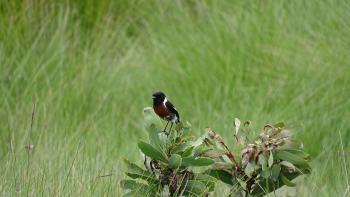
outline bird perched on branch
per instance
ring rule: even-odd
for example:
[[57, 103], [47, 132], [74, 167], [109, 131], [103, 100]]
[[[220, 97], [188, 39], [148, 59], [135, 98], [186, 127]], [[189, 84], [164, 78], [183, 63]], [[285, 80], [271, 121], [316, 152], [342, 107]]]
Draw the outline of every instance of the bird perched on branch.
[[166, 96], [163, 92], [157, 92], [152, 95], [153, 103], [153, 108], [155, 113], [161, 118], [167, 121], [167, 123], [163, 131], [164, 132], [166, 133], [166, 129], [169, 123], [170, 122], [171, 122], [171, 126], [169, 130], [170, 132], [173, 125], [173, 123], [179, 123], [180, 121], [180, 116], [178, 112], [172, 103], [169, 101], [168, 100]]

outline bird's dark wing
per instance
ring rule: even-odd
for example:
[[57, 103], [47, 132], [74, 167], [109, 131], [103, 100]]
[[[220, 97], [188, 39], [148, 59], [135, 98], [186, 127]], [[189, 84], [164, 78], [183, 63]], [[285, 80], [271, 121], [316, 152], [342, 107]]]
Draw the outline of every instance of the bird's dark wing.
[[174, 106], [170, 101], [168, 101], [165, 103], [166, 107], [170, 110], [170, 112], [174, 113], [177, 117], [178, 121], [180, 121], [180, 117], [178, 112]]

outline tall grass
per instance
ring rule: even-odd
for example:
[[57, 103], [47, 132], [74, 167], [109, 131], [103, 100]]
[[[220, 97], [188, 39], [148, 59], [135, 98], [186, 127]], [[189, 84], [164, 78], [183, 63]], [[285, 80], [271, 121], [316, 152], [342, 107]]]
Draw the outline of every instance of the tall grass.
[[[122, 158], [139, 159], [136, 144], [138, 140], [145, 137], [141, 112], [143, 107], [151, 105], [150, 95], [156, 90], [163, 90], [176, 105], [183, 119], [191, 122], [198, 136], [207, 125], [224, 136], [232, 136], [232, 117], [252, 120], [257, 125], [280, 120], [295, 125], [296, 137], [303, 142], [305, 149], [313, 155], [313, 173], [296, 188], [297, 196], [345, 196], [350, 194], [349, 183], [350, 155], [349, 143], [350, 91], [350, 39], [349, 2], [333, 0], [317, 1], [146, 1], [16, 1], [0, 1], [0, 192], [1, 196], [13, 196], [17, 195], [44, 196], [85, 196], [120, 195], [119, 181], [123, 176]], [[24, 147], [29, 141], [35, 146], [30, 155], [30, 167], [27, 168], [27, 151]], [[34, 125], [30, 141], [29, 134], [33, 104], [36, 105]]]

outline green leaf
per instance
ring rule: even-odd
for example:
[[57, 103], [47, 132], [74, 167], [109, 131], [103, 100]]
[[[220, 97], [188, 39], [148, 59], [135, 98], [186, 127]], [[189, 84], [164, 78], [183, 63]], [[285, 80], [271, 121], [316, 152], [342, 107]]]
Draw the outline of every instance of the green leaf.
[[174, 147], [171, 152], [174, 153], [178, 153], [182, 152], [191, 146], [191, 142], [184, 142], [186, 143], [182, 143]]
[[180, 155], [183, 157], [188, 157], [192, 155], [193, 153], [193, 151], [194, 147], [192, 146], [190, 147], [189, 147]]
[[132, 190], [139, 189], [143, 187], [149, 187], [148, 185], [141, 183], [139, 183], [134, 180], [123, 180], [119, 182], [121, 183], [120, 184], [123, 189], [128, 189]]
[[187, 185], [186, 186], [185, 190], [187, 195], [188, 193], [191, 197], [194, 193], [195, 194], [199, 196], [203, 196], [208, 190], [206, 186], [203, 182], [195, 180], [190, 180], [188, 181], [184, 181], [183, 185]]
[[195, 157], [186, 157], [182, 159], [182, 166], [188, 167], [189, 166], [207, 166], [213, 164], [215, 161], [209, 158], [203, 157], [193, 158]]
[[150, 157], [151, 158], [155, 160], [158, 160], [167, 163], [167, 156], [161, 151], [155, 148], [151, 145], [145, 142], [141, 141], [138, 144], [138, 146], [145, 155]]
[[234, 185], [236, 183], [233, 178], [233, 175], [228, 172], [224, 170], [218, 170], [214, 169], [216, 170], [209, 170], [207, 173], [211, 176], [212, 176], [221, 181], [225, 183], [230, 185]]
[[176, 154], [172, 154], [169, 160], [169, 167], [173, 169], [176, 169], [180, 167], [182, 162], [182, 159], [180, 155]]
[[159, 128], [162, 127], [162, 123], [159, 118], [155, 113], [152, 107], [146, 107], [145, 109], [144, 107], [143, 113], [145, 128], [148, 130], [150, 126], [150, 125], [154, 124], [155, 125]]
[[124, 160], [127, 166], [128, 170], [126, 173], [126, 175], [134, 179], [140, 178], [141, 179], [146, 180], [150, 182], [157, 182], [157, 181], [152, 173], [143, 169], [135, 164], [130, 162], [131, 161], [125, 160]]
[[298, 156], [302, 158], [307, 161], [308, 160], [310, 159], [310, 155], [299, 149], [295, 149], [289, 148], [287, 149], [282, 149], [280, 150], [286, 151], [290, 153]]
[[123, 180], [119, 182], [122, 188], [127, 190], [131, 190], [130, 192], [124, 195], [125, 196], [139, 196], [143, 194], [148, 194], [155, 193], [154, 189], [150, 186], [146, 184], [138, 182], [137, 182], [134, 180]]
[[260, 154], [258, 160], [258, 162], [261, 166], [263, 171], [266, 171], [268, 167], [267, 166], [267, 162], [265, 156], [262, 154]]
[[148, 128], [149, 138], [151, 144], [155, 146], [160, 148], [163, 147], [163, 144], [159, 137], [159, 132], [156, 127], [155, 124], [151, 124]]
[[266, 170], [262, 170], [260, 173], [260, 176], [266, 179], [270, 176], [270, 170], [267, 168]]
[[296, 171], [296, 167], [291, 163], [287, 161], [282, 161], [281, 160], [280, 165], [286, 167], [289, 172], [295, 172]]
[[272, 151], [270, 151], [270, 155], [268, 161], [268, 165], [270, 169], [273, 164], [273, 160], [274, 162]]
[[256, 164], [251, 163], [253, 162], [248, 162], [248, 163], [244, 170], [245, 174], [249, 177], [253, 176], [252, 175], [255, 171], [255, 166]]
[[171, 131], [169, 129], [168, 133], [169, 135], [167, 137], [167, 141], [170, 142], [174, 142], [177, 137], [177, 131], [173, 130], [175, 129], [173, 127]]
[[147, 171], [146, 171], [137, 165], [133, 163], [126, 159], [124, 159], [125, 164], [127, 165], [128, 171], [128, 172], [135, 173], [150, 174], [152, 174]]
[[182, 121], [179, 125], [181, 129], [181, 136], [183, 139], [191, 137], [191, 126], [189, 122], [183, 123]]
[[209, 187], [209, 191], [213, 191], [215, 189], [217, 180], [213, 177], [209, 175], [205, 174], [196, 174], [195, 176], [195, 180], [201, 181], [201, 182], [205, 184], [208, 189]]
[[276, 164], [274, 164], [271, 170], [271, 177], [273, 181], [276, 181], [278, 179], [281, 169], [280, 165]]
[[291, 153], [291, 152], [280, 150], [276, 153], [277, 158], [282, 159], [280, 160], [284, 160], [296, 165], [308, 166], [308, 163], [301, 157], [296, 154]]
[[205, 152], [211, 149], [209, 148], [204, 144], [201, 144], [201, 145], [194, 147], [193, 152], [193, 156], [196, 157], [201, 155]]
[[203, 134], [203, 135], [196, 140], [197, 141], [192, 142], [192, 146], [196, 147], [204, 143], [202, 142], [207, 138], [207, 134]]
[[212, 165], [212, 169], [221, 170], [229, 170], [233, 169], [233, 164], [225, 162], [216, 162]]
[[296, 185], [296, 184], [292, 182], [286, 177], [281, 173], [280, 176], [281, 181], [287, 186], [291, 187], [295, 187]]
[[211, 149], [213, 150], [208, 150], [201, 154], [203, 155], [201, 156], [213, 158], [218, 158], [226, 154], [226, 151], [217, 149]]

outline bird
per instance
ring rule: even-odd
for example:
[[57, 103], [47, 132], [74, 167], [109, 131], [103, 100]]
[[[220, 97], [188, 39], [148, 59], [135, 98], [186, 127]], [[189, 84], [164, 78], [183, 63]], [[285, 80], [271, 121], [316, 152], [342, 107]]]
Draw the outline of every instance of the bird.
[[167, 121], [167, 123], [163, 131], [165, 133], [166, 133], [166, 129], [169, 123], [170, 122], [171, 122], [171, 126], [169, 130], [170, 132], [174, 123], [180, 123], [180, 116], [178, 112], [172, 103], [169, 101], [164, 93], [160, 91], [159, 91], [152, 94], [153, 104], [153, 109], [156, 114], [161, 118]]

